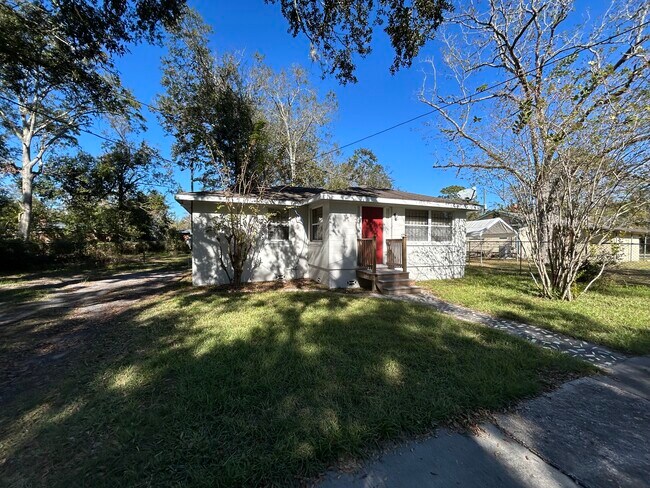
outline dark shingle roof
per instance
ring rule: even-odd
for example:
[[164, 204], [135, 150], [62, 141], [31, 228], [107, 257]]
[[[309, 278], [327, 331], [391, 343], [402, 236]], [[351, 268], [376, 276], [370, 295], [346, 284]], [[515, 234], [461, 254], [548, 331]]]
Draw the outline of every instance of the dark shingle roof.
[[[465, 205], [471, 202], [459, 199], [436, 197], [397, 190], [365, 187], [353, 187], [337, 190], [328, 190], [321, 188], [290, 186], [276, 186], [264, 190], [264, 198], [272, 200], [279, 200], [292, 201], [298, 203], [305, 201], [320, 193], [324, 193], [355, 197], [370, 198], [380, 198], [408, 200], [441, 203], [449, 203]], [[203, 196], [215, 195], [213, 196], [228, 196], [224, 191], [202, 191], [200, 192], [184, 193], [188, 195]]]
[[383, 198], [409, 200], [442, 203], [446, 203], [467, 204], [467, 201], [460, 199], [437, 197], [391, 189], [384, 189], [361, 187], [351, 187], [346, 189], [333, 191], [328, 191], [328, 193], [340, 194], [350, 196], [355, 196], [373, 198]]

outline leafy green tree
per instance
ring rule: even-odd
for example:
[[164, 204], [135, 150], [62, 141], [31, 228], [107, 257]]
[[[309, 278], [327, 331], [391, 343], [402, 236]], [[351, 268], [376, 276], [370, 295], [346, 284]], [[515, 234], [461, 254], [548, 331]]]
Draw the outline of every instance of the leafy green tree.
[[163, 124], [168, 133], [174, 137], [173, 154], [181, 166], [190, 169], [192, 173], [200, 171], [204, 187], [236, 189], [240, 182], [258, 179], [260, 183], [274, 164], [267, 129], [267, 122], [261, 109], [261, 102], [255, 86], [237, 58], [231, 55], [217, 59], [208, 47], [208, 36], [210, 30], [196, 13], [190, 12], [171, 38], [168, 47], [169, 54], [163, 59], [163, 77], [162, 82], [165, 92], [159, 99]]
[[445, 187], [440, 190], [440, 196], [446, 198], [455, 198], [459, 192], [465, 189], [465, 187], [458, 185], [451, 185]]
[[104, 186], [99, 180], [97, 168], [98, 159], [82, 151], [73, 156], [64, 155], [52, 159], [48, 166], [48, 170], [35, 185], [35, 193], [51, 206], [63, 209], [61, 219], [65, 227], [67, 237], [80, 245], [91, 240], [97, 239], [99, 231], [102, 227], [99, 221], [99, 213], [106, 195]]
[[95, 100], [100, 100], [105, 94], [107, 87], [101, 73], [113, 71], [113, 57], [126, 54], [129, 45], [140, 42], [155, 42], [160, 39], [163, 29], [175, 26], [185, 10], [186, 0], [17, 0], [12, 3], [0, 3], [0, 66], [12, 71], [20, 78], [24, 72], [38, 73], [44, 86], [61, 86], [76, 85], [82, 93], [93, 93]]
[[347, 160], [342, 163], [336, 164], [330, 164], [325, 167], [325, 173], [323, 186], [328, 189], [341, 189], [353, 186], [387, 189], [393, 188], [393, 183], [392, 179], [385, 169], [379, 162], [377, 156], [370, 150], [365, 148], [361, 148], [354, 151], [353, 155]]
[[447, 0], [380, 0], [376, 2], [341, 0], [265, 0], [269, 3], [279, 4], [283, 14], [289, 23], [289, 31], [295, 36], [302, 32], [311, 42], [312, 57], [320, 62], [326, 72], [333, 74], [342, 82], [356, 82], [355, 72], [356, 64], [355, 57], [366, 57], [371, 51], [371, 45], [375, 28], [382, 25], [396, 54], [390, 69], [393, 74], [401, 67], [408, 67], [426, 42], [433, 38], [436, 30], [443, 21], [446, 13], [452, 10], [452, 3]]
[[107, 145], [105, 153], [97, 157], [81, 152], [75, 155], [65, 155], [52, 160], [45, 175], [36, 186], [37, 193], [53, 207], [62, 209], [61, 220], [65, 225], [65, 232], [68, 238], [81, 244], [97, 241], [114, 242], [120, 251], [127, 241], [160, 241], [166, 239], [166, 233], [171, 224], [164, 196], [153, 188], [157, 185], [166, 183], [166, 173], [154, 151], [144, 143], [138, 144], [123, 138], [120, 142]]
[[18, 234], [24, 239], [28, 239], [32, 223], [33, 186], [35, 178], [44, 172], [44, 157], [58, 148], [75, 143], [75, 138], [81, 128], [88, 125], [98, 116], [109, 113], [134, 115], [138, 107], [130, 94], [122, 88], [112, 62], [114, 55], [124, 54], [128, 43], [154, 39], [159, 35], [161, 26], [173, 24], [182, 11], [184, 0], [146, 1], [106, 0], [102, 2], [62, 0], [57, 2], [19, 2], [13, 7], [4, 3], [0, 4], [0, 127], [3, 137], [12, 136], [6, 143], [18, 152], [17, 160], [5, 160], [4, 165], [21, 176], [21, 211]]
[[11, 197], [10, 192], [4, 188], [0, 188], [0, 238], [5, 238], [14, 236], [17, 232], [18, 217], [20, 213], [20, 207], [17, 201]]

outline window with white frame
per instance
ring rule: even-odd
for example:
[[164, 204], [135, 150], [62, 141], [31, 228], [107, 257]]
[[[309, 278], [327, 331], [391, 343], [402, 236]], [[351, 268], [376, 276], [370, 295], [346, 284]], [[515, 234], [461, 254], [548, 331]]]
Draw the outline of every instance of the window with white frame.
[[427, 210], [411, 209], [406, 209], [405, 218], [406, 216], [405, 224], [406, 234], [408, 241], [429, 241], [429, 218]]
[[408, 240], [416, 242], [447, 242], [451, 241], [452, 235], [452, 225], [453, 219], [450, 212], [432, 211], [417, 209], [406, 209], [405, 214], [405, 232]]
[[310, 239], [313, 241], [321, 241], [323, 238], [323, 207], [319, 207], [311, 210], [311, 226]]
[[275, 210], [270, 213], [268, 223], [268, 239], [274, 241], [284, 241], [289, 240], [290, 226], [290, 212], [286, 209], [278, 209], [280, 210]]

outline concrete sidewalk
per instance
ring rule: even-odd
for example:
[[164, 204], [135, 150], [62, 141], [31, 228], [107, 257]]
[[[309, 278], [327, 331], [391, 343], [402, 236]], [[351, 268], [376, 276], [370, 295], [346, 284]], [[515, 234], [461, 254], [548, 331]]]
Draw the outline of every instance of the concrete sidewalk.
[[629, 359], [612, 367], [610, 375], [583, 378], [567, 383], [555, 391], [521, 403], [514, 412], [496, 416], [495, 423], [483, 424], [479, 435], [466, 435], [439, 428], [435, 437], [405, 444], [366, 463], [353, 473], [329, 472], [319, 485], [326, 488], [353, 487], [549, 487], [650, 487], [650, 356]]

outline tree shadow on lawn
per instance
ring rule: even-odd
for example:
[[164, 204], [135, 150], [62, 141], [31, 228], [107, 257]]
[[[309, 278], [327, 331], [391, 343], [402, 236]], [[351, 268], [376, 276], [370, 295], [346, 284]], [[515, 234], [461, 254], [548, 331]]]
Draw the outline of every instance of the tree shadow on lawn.
[[[571, 303], [562, 302], [563, 308], [551, 302], [536, 297], [524, 298], [503, 297], [497, 293], [488, 293], [487, 296], [492, 306], [491, 314], [497, 318], [535, 325], [583, 340], [599, 343], [627, 353], [638, 354], [646, 354], [650, 349], [650, 329], [630, 326], [608, 324], [594, 318], [582, 312], [571, 308]], [[632, 290], [625, 290], [626, 295], [636, 297], [636, 292]], [[611, 313], [623, 313], [619, 310], [612, 308]], [[592, 293], [602, 293], [598, 290]], [[614, 297], [621, 295], [610, 294]]]
[[322, 293], [215, 294], [178, 289], [157, 301], [141, 302], [97, 327], [59, 374], [37, 390], [21, 394], [3, 406], [0, 416], [0, 468], [5, 482], [54, 485], [83, 484], [101, 485], [146, 484], [250, 485], [300, 483], [338, 461], [366, 453], [370, 449], [405, 435], [428, 432], [435, 424], [485, 409], [496, 409], [538, 392], [558, 377], [588, 371], [582, 363], [487, 328], [459, 323], [419, 305]]

